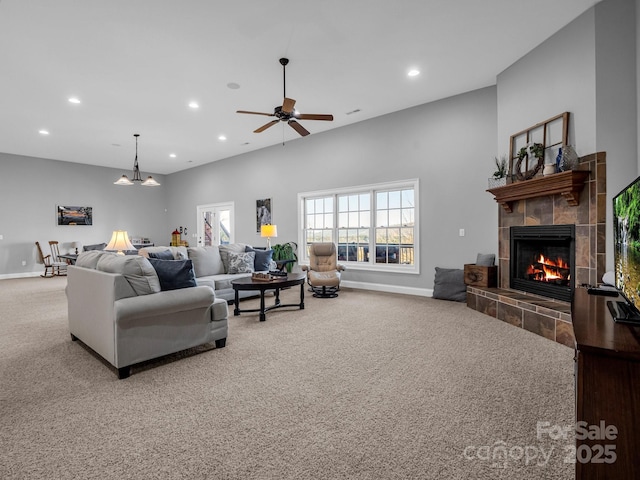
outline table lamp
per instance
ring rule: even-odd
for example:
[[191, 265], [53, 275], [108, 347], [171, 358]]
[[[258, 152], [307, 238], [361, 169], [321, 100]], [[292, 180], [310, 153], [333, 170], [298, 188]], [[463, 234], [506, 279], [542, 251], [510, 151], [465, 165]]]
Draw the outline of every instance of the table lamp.
[[261, 237], [266, 237], [267, 239], [267, 249], [271, 249], [270, 238], [275, 237], [273, 238], [277, 237], [277, 227], [276, 225], [268, 224], [263, 224], [265, 225], [261, 225]]
[[75, 255], [78, 255], [78, 249], [80, 245], [80, 242], [76, 241], [75, 241], [71, 243], [72, 248], [76, 249], [75, 250]]
[[127, 232], [122, 230], [117, 230], [113, 232], [112, 237], [110, 241], [105, 248], [105, 250], [116, 250], [118, 255], [124, 255], [124, 250], [135, 250], [135, 247], [131, 243], [128, 236]]

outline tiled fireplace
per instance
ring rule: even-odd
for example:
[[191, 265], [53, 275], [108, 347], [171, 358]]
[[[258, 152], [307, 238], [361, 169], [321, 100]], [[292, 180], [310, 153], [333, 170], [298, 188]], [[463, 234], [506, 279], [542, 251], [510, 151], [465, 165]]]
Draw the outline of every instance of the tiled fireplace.
[[[578, 170], [591, 173], [561, 173], [542, 178], [537, 178], [491, 190], [500, 204], [498, 228], [499, 250], [498, 288], [467, 287], [467, 303], [469, 307], [573, 348], [574, 340], [569, 299], [550, 298], [547, 291], [524, 292], [520, 285], [511, 283], [510, 275], [513, 271], [511, 227], [574, 226], [574, 248], [568, 263], [572, 273], [569, 282], [563, 282], [570, 288], [584, 284], [597, 285], [605, 272], [606, 212], [606, 156], [603, 151], [580, 158]], [[541, 191], [554, 192], [542, 195]], [[539, 261], [535, 265], [549, 262]], [[564, 185], [558, 185], [561, 178]], [[567, 176], [574, 177], [573, 182]]]

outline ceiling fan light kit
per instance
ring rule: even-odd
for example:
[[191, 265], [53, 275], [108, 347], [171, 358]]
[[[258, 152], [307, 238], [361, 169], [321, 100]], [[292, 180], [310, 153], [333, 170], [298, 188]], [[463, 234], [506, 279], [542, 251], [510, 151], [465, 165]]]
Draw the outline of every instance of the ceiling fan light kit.
[[296, 132], [302, 136], [306, 136], [310, 134], [297, 120], [310, 120], [333, 121], [333, 115], [329, 114], [302, 114], [297, 112], [294, 108], [296, 100], [286, 97], [286, 66], [290, 61], [286, 58], [280, 58], [279, 61], [283, 68], [283, 102], [281, 106], [276, 106], [273, 113], [268, 113], [242, 110], [238, 110], [237, 113], [269, 116], [276, 118], [256, 129], [253, 133], [259, 133], [282, 121], [288, 123]]
[[135, 183], [139, 183], [144, 186], [160, 186], [161, 184], [156, 181], [152, 176], [148, 176], [146, 180], [142, 180], [138, 163], [138, 140], [139, 134], [134, 134], [136, 142], [136, 151], [133, 170], [133, 178], [129, 179], [124, 173], [117, 181], [113, 182], [116, 185], [124, 185], [122, 186], [134, 185]]

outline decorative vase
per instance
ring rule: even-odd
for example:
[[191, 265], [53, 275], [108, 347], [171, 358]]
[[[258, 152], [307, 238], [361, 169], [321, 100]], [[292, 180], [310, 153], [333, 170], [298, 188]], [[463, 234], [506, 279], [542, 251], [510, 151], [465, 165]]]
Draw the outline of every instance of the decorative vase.
[[561, 167], [562, 171], [574, 170], [578, 165], [578, 156], [574, 148], [570, 145], [566, 145], [562, 150]]
[[546, 176], [557, 173], [556, 172], [556, 165], [554, 164], [545, 164], [545, 165], [543, 169], [543, 175]]
[[561, 172], [562, 170], [562, 159], [563, 151], [562, 147], [560, 147], [557, 154], [555, 162], [555, 168], [556, 172]]

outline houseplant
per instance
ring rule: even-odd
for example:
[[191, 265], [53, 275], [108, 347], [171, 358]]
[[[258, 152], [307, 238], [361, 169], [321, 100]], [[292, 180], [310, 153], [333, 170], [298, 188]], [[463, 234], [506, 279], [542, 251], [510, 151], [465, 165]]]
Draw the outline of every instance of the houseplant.
[[503, 154], [500, 158], [494, 157], [495, 164], [496, 170], [493, 174], [493, 176], [488, 179], [489, 188], [493, 188], [506, 185], [507, 167], [507, 156]]
[[276, 244], [272, 245], [273, 255], [273, 260], [277, 263], [280, 261], [290, 260], [294, 260], [293, 262], [289, 262], [284, 265], [288, 273], [292, 272], [293, 265], [297, 259], [296, 250], [297, 252], [297, 244], [292, 241], [286, 243], [280, 244]]

